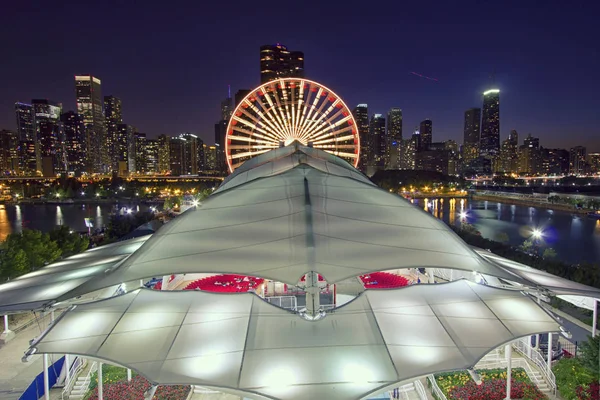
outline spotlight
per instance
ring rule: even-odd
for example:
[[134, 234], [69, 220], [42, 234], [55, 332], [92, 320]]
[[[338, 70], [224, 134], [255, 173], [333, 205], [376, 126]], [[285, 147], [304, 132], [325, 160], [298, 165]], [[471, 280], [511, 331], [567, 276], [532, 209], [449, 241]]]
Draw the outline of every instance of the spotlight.
[[467, 212], [463, 211], [462, 210], [459, 214], [459, 215], [461, 219], [465, 219], [467, 216]]
[[537, 228], [533, 230], [532, 235], [535, 239], [539, 239], [543, 237], [543, 232]]

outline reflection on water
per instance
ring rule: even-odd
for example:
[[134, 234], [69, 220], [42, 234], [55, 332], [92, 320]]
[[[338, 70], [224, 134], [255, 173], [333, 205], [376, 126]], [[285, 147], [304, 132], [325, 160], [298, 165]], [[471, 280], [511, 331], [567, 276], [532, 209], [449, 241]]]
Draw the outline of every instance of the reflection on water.
[[4, 205], [0, 205], [0, 241], [6, 240], [6, 236], [12, 232], [12, 230], [9, 219], [8, 220], [7, 212]]
[[482, 201], [470, 201], [466, 199], [428, 199], [412, 199], [413, 204], [450, 224], [457, 225], [461, 224], [460, 212], [466, 212], [465, 221], [481, 232], [484, 237], [492, 239], [497, 238], [499, 233], [503, 232], [507, 234], [511, 245], [520, 245], [526, 240], [531, 238], [534, 228], [543, 231], [543, 245], [553, 248], [560, 259], [570, 263], [576, 263], [586, 261], [600, 264], [600, 220], [591, 219], [584, 215], [572, 215], [571, 213], [502, 203]]

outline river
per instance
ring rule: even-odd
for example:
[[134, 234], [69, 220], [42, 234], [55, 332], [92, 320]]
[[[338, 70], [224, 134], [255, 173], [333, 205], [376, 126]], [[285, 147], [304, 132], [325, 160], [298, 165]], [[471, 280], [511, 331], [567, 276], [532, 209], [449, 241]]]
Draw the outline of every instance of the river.
[[[508, 235], [510, 244], [519, 245], [532, 236], [533, 229], [539, 229], [543, 234], [542, 240], [543, 246], [552, 247], [557, 253], [558, 258], [566, 262], [575, 263], [586, 261], [600, 264], [600, 221], [583, 216], [575, 216], [569, 213], [488, 201], [471, 201], [467, 199], [414, 199], [413, 203], [448, 223], [459, 225], [464, 220], [477, 228], [485, 238], [495, 239], [500, 231]], [[108, 204], [46, 205], [0, 205], [0, 240], [4, 240], [10, 232], [20, 232], [23, 227], [45, 231], [49, 231], [58, 225], [64, 224], [77, 231], [86, 231], [84, 218], [93, 218], [94, 228], [101, 228], [107, 223], [109, 214], [113, 211], [113, 206]], [[466, 217], [461, 217], [460, 212], [466, 212]], [[148, 206], [140, 205], [142, 211]]]
[[[30, 204], [12, 205], [4, 205], [0, 204], [0, 241], [4, 240], [8, 234], [15, 232], [20, 232], [24, 228], [40, 230], [46, 232], [55, 228], [56, 226], [65, 225], [76, 231], [86, 231], [85, 218], [92, 218], [94, 229], [101, 228], [107, 224], [109, 215], [114, 211], [114, 204], [108, 204], [35, 205]], [[126, 206], [131, 207], [133, 211], [141, 210], [143, 211], [149, 208], [145, 205], [132, 205], [120, 204], [121, 207]]]

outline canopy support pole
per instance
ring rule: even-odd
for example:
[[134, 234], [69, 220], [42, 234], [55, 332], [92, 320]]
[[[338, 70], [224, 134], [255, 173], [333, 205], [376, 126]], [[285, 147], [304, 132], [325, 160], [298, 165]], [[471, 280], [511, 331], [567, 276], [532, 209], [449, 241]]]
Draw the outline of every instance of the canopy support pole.
[[5, 343], [11, 340], [15, 337], [15, 333], [9, 329], [8, 316], [9, 315], [4, 315], [4, 331], [0, 336], [0, 341]]
[[132, 373], [131, 369], [127, 369], [127, 381], [130, 382], [132, 378]]
[[162, 284], [161, 286], [161, 290], [167, 290], [168, 288], [169, 281], [170, 277], [170, 274], [169, 276], [163, 276]]
[[594, 299], [593, 303], [594, 305], [593, 312], [592, 331], [592, 336], [593, 338], [596, 336], [597, 326], [597, 316], [598, 308], [597, 303], [598, 303], [597, 299]]
[[144, 394], [144, 399], [150, 400], [153, 398], [156, 391], [158, 387], [157, 385], [152, 385]]
[[305, 280], [306, 284], [305, 290], [306, 294], [306, 306], [307, 314], [313, 317], [318, 316], [320, 309], [320, 290], [318, 284], [318, 273], [314, 271], [310, 271], [306, 276]]
[[44, 393], [44, 400], [50, 400], [49, 391], [50, 390], [49, 383], [48, 368], [49, 370], [48, 359], [48, 354], [44, 353], [46, 354], [43, 354], [43, 371]]
[[65, 360], [64, 365], [66, 366], [65, 383], [66, 388], [69, 384], [71, 377], [71, 373], [70, 369], [71, 365], [70, 360], [70, 356], [69, 354], [65, 354]]
[[512, 345], [508, 343], [505, 347], [505, 354], [507, 363], [506, 388], [506, 400], [511, 400], [511, 389], [512, 367]]
[[428, 283], [431, 284], [435, 283], [434, 273], [433, 269], [427, 267], [426, 272], [428, 276]]
[[98, 375], [97, 373], [98, 379], [98, 400], [103, 400], [103, 377], [102, 373], [103, 363], [101, 362], [99, 362], [98, 371]]
[[552, 355], [552, 351], [553, 335], [550, 331], [550, 333], [548, 333], [548, 338], [547, 357], [547, 365], [548, 373], [551, 372]]

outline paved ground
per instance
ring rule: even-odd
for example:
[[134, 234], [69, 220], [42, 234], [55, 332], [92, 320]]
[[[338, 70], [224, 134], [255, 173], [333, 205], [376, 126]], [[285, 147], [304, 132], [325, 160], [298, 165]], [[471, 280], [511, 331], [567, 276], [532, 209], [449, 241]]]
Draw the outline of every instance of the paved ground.
[[[46, 325], [51, 318], [47, 317], [40, 321], [40, 326], [35, 324], [24, 330], [18, 333], [14, 339], [4, 345], [0, 345], [0, 400], [9, 400], [18, 399], [22, 393], [30, 384], [37, 375], [42, 372], [42, 356], [33, 356], [30, 362], [26, 363], [21, 362], [22, 357], [29, 346], [29, 341], [41, 332], [40, 329], [45, 329]], [[52, 355], [50, 358], [52, 363]]]

